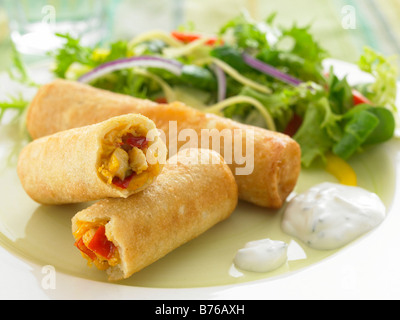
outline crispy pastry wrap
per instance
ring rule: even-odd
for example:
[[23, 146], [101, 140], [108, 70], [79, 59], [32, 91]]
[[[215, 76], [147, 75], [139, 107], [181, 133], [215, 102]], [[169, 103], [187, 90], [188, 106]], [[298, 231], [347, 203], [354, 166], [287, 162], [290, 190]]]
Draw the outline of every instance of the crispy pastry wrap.
[[[225, 150], [233, 150], [237, 144], [223, 140], [218, 151], [225, 159], [235, 176], [239, 189], [240, 199], [268, 208], [280, 208], [289, 194], [293, 191], [300, 173], [301, 163], [300, 157], [301, 153], [299, 145], [288, 136], [275, 132], [242, 124], [228, 119], [211, 114], [206, 114], [177, 102], [167, 105], [139, 99], [94, 88], [90, 86], [63, 80], [57, 80], [42, 87], [30, 105], [27, 116], [27, 127], [32, 137], [36, 138], [63, 130], [99, 122], [114, 116], [130, 113], [141, 113], [154, 121], [157, 127], [165, 133], [167, 146], [170, 150], [169, 156], [175, 155], [171, 149], [170, 122], [176, 122], [178, 135], [185, 129], [191, 129], [200, 137], [203, 129], [214, 130], [227, 133], [242, 132], [243, 147], [242, 151], [246, 150], [246, 132], [254, 132], [253, 144], [254, 156], [253, 171], [249, 174], [237, 174], [237, 169], [242, 168], [244, 164], [237, 161], [228, 162]], [[177, 151], [188, 143], [184, 140], [178, 140], [177, 145]]]
[[72, 220], [72, 231], [76, 241], [75, 245], [81, 252], [82, 256], [101, 270], [106, 270], [111, 281], [127, 278], [166, 255], [173, 250], [200, 235], [219, 222], [228, 218], [237, 206], [238, 198], [238, 192], [236, 183], [232, 173], [220, 155], [212, 150], [200, 149], [185, 149], [169, 159], [162, 172], [155, 183], [142, 192], [133, 195], [126, 199], [105, 199], [76, 214]]
[[141, 115], [135, 114], [130, 114], [112, 118], [100, 123], [83, 127], [67, 130], [35, 140], [27, 145], [21, 152], [18, 162], [18, 174], [23, 187], [29, 196], [38, 203], [51, 205], [83, 202], [102, 199], [108, 197], [120, 197], [125, 198], [148, 187], [157, 177], [166, 161], [167, 153], [166, 147], [160, 136], [153, 121]]

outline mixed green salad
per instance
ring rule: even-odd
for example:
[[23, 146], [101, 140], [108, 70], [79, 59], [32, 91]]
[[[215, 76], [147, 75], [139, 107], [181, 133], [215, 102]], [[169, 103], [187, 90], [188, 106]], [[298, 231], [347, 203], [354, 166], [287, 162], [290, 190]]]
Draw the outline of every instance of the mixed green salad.
[[193, 28], [183, 27], [172, 32], [154, 31], [142, 34], [129, 41], [116, 41], [106, 46], [85, 47], [76, 39], [68, 35], [58, 35], [65, 39], [65, 45], [57, 51], [51, 53], [54, 59], [53, 71], [56, 77], [87, 83], [95, 87], [163, 103], [178, 100], [205, 112], [214, 113], [248, 124], [286, 133], [291, 136], [300, 144], [302, 151], [302, 164], [307, 168], [317, 161], [324, 160], [327, 154], [333, 154], [345, 160], [370, 145], [384, 142], [393, 137], [397, 122], [396, 98], [398, 73], [395, 59], [386, 57], [366, 47], [358, 62], [359, 69], [374, 76], [372, 82], [351, 86], [346, 78], [339, 78], [330, 70], [324, 70], [323, 61], [330, 55], [314, 38], [310, 32], [310, 27], [300, 27], [295, 24], [290, 28], [276, 26], [274, 14], [259, 23], [243, 14], [227, 22], [214, 36], [194, 32]]

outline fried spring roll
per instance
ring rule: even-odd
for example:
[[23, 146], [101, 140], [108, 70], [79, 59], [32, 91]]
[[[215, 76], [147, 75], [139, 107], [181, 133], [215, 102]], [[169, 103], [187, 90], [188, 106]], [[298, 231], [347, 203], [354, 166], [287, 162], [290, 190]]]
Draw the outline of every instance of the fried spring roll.
[[18, 162], [18, 174], [23, 187], [29, 196], [38, 203], [52, 205], [83, 202], [102, 199], [106, 197], [121, 197], [125, 198], [134, 193], [141, 191], [151, 184], [159, 174], [166, 161], [166, 148], [153, 121], [141, 115], [135, 114], [130, 114], [112, 118], [98, 124], [67, 130], [35, 140], [27, 145], [20, 154]]
[[236, 183], [232, 173], [220, 155], [212, 150], [200, 149], [185, 149], [169, 159], [162, 172], [155, 183], [145, 190], [126, 199], [105, 199], [76, 214], [72, 220], [72, 232], [76, 241], [75, 245], [81, 252], [82, 256], [88, 260], [89, 265], [94, 264], [99, 270], [106, 270], [109, 280], [113, 281], [127, 278], [166, 255], [173, 250], [200, 235], [216, 224], [228, 218], [235, 209], [238, 201], [238, 192]]
[[[237, 161], [227, 161], [226, 147], [232, 151], [235, 143], [222, 141], [219, 152], [225, 159], [235, 176], [239, 189], [239, 198], [263, 207], [276, 209], [281, 207], [287, 197], [293, 190], [297, 182], [301, 166], [301, 153], [299, 145], [288, 136], [275, 132], [242, 124], [228, 119], [211, 114], [206, 114], [177, 102], [167, 105], [152, 102], [114, 93], [78, 83], [61, 80], [56, 80], [42, 87], [30, 105], [27, 116], [27, 127], [33, 139], [63, 130], [103, 121], [111, 117], [128, 113], [140, 113], [152, 119], [158, 128], [164, 132], [170, 156], [174, 154], [171, 149], [170, 128], [170, 122], [176, 121], [178, 134], [184, 129], [192, 129], [200, 137], [203, 129], [233, 132], [238, 130], [243, 133], [243, 150], [246, 150], [246, 132], [253, 130], [254, 157], [253, 171], [249, 174], [237, 174], [236, 170], [244, 166]], [[177, 150], [186, 145], [186, 141], [177, 141]]]

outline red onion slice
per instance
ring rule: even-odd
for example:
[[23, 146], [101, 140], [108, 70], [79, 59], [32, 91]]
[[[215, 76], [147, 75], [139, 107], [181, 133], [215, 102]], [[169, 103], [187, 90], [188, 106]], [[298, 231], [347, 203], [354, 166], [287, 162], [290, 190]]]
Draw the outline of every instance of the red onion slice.
[[94, 80], [99, 78], [112, 72], [124, 69], [135, 67], [148, 67], [161, 68], [167, 70], [176, 75], [179, 76], [181, 75], [183, 65], [179, 62], [175, 60], [167, 59], [158, 57], [150, 56], [141, 56], [139, 57], [135, 57], [117, 60], [106, 63], [95, 68], [89, 72], [79, 78], [78, 81], [82, 83], [89, 83]]
[[227, 86], [227, 82], [225, 73], [218, 65], [214, 64], [212, 66], [212, 70], [213, 70], [216, 76], [218, 84], [218, 102], [222, 101], [226, 98]]
[[243, 58], [246, 63], [253, 68], [282, 81], [288, 84], [296, 86], [300, 85], [303, 82], [298, 79], [293, 77], [292, 76], [282, 72], [268, 64], [265, 63], [247, 54], [243, 54]]

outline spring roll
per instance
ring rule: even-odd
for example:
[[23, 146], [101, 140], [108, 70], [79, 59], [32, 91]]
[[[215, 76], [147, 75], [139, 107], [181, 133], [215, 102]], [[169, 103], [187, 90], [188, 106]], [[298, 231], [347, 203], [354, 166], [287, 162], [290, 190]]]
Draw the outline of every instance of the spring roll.
[[84, 202], [102, 199], [106, 197], [120, 197], [125, 198], [148, 187], [154, 181], [161, 171], [166, 161], [167, 153], [166, 147], [160, 136], [153, 121], [141, 115], [135, 114], [128, 114], [109, 119], [100, 123], [59, 132], [30, 142], [20, 153], [17, 170], [22, 186], [29, 196], [38, 203], [50, 205]]
[[[203, 129], [232, 133], [232, 137], [237, 131], [243, 132], [242, 141], [242, 150], [246, 150], [248, 145], [247, 132], [253, 132], [253, 170], [247, 174], [237, 173], [244, 164], [234, 159], [228, 162], [226, 150], [233, 150], [237, 144], [233, 141], [223, 140], [219, 149], [212, 148], [223, 156], [233, 172], [239, 188], [240, 199], [268, 208], [277, 209], [283, 205], [287, 197], [293, 190], [297, 182], [301, 166], [301, 153], [299, 145], [288, 136], [275, 132], [242, 124], [213, 114], [207, 114], [177, 102], [169, 104], [158, 104], [153, 102], [94, 88], [88, 85], [62, 80], [55, 80], [40, 89], [30, 105], [27, 115], [27, 127], [33, 139], [63, 130], [103, 121], [108, 118], [127, 113], [140, 113], [152, 119], [158, 128], [164, 132], [170, 157], [176, 153], [171, 146], [175, 141], [171, 137], [170, 123], [176, 122], [178, 134], [186, 129], [192, 129], [200, 137]], [[186, 140], [178, 140], [176, 147], [176, 152], [187, 145]]]
[[238, 190], [233, 174], [220, 155], [214, 151], [203, 149], [187, 149], [180, 152], [168, 160], [162, 172], [155, 183], [141, 193], [135, 194], [126, 199], [108, 199], [102, 200], [75, 215], [72, 220], [72, 232], [75, 239], [75, 246], [80, 250], [83, 257], [87, 259], [89, 265], [95, 265], [98, 269], [107, 271], [109, 280], [114, 281], [127, 278], [166, 255], [173, 250], [202, 234], [216, 224], [228, 218], [235, 209], [238, 201]]

